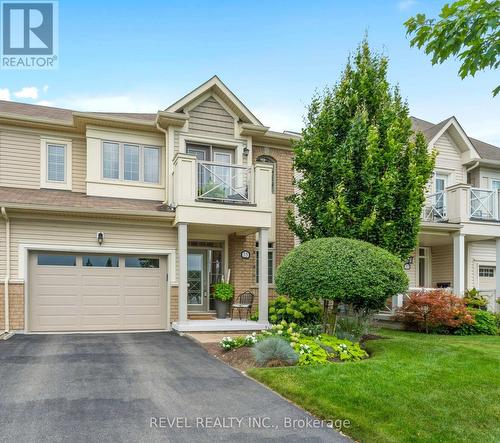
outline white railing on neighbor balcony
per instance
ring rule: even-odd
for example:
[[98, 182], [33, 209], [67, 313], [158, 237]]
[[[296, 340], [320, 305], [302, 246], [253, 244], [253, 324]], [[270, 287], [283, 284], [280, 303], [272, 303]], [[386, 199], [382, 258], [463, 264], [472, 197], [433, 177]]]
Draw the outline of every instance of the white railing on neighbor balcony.
[[436, 193], [427, 195], [425, 203], [423, 208], [422, 219], [429, 222], [438, 222], [447, 220], [447, 198], [446, 191], [441, 191]]
[[499, 190], [493, 190], [474, 188], [470, 188], [470, 217], [475, 219], [486, 220], [499, 220], [498, 214], [499, 204]]
[[250, 166], [225, 164], [213, 162], [201, 161], [197, 161], [197, 184], [196, 195], [199, 200], [217, 201], [235, 203], [251, 203], [251, 185], [252, 169]]

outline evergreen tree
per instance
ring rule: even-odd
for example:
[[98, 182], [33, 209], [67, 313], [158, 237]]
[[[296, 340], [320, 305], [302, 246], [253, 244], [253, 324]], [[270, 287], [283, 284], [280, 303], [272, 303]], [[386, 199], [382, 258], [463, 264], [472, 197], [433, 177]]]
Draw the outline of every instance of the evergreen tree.
[[290, 197], [297, 211], [288, 213], [288, 222], [291, 229], [302, 241], [322, 237], [343, 237], [364, 240], [386, 249], [404, 260], [415, 247], [419, 229], [421, 209], [425, 199], [425, 189], [433, 171], [435, 154], [428, 152], [426, 141], [421, 133], [413, 134], [407, 103], [403, 100], [397, 87], [391, 88], [387, 80], [388, 59], [384, 56], [372, 53], [366, 38], [359, 47], [353, 59], [349, 59], [339, 83], [314, 97], [309, 107], [301, 140], [294, 145], [294, 166], [300, 177], [296, 182], [298, 192]]

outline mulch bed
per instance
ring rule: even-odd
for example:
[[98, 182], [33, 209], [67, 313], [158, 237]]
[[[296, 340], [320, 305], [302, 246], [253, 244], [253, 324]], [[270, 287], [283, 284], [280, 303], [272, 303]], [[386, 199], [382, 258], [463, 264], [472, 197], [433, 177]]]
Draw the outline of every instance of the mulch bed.
[[250, 368], [258, 366], [251, 353], [251, 348], [245, 346], [240, 348], [227, 351], [222, 350], [217, 343], [203, 343], [202, 345], [209, 354], [229, 365], [245, 373]]

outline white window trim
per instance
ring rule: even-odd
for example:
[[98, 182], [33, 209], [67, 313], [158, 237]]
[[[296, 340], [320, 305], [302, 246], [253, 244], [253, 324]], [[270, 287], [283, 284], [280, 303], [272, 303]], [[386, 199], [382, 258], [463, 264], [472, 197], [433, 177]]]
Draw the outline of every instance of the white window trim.
[[[100, 181], [106, 183], [116, 183], [139, 186], [143, 186], [161, 188], [163, 180], [163, 160], [162, 147], [157, 145], [132, 142], [122, 142], [114, 140], [102, 139], [100, 147], [100, 166]], [[112, 178], [104, 177], [104, 143], [117, 144], [119, 149], [119, 178], [116, 179]], [[125, 164], [124, 145], [137, 146], [139, 149], [139, 180], [131, 180], [124, 177]], [[157, 149], [159, 154], [158, 167], [158, 182], [150, 182], [144, 181], [144, 148], [150, 148]]]
[[[69, 139], [63, 139], [41, 138], [40, 155], [40, 188], [44, 188], [64, 190], [72, 190], [72, 141]], [[63, 182], [57, 181], [52, 181], [48, 179], [48, 145], [60, 145], [65, 147], [65, 179]]]
[[190, 134], [179, 134], [179, 152], [186, 153], [186, 144], [192, 143], [194, 144], [209, 145], [213, 145], [222, 148], [231, 149], [235, 150], [234, 164], [243, 165], [243, 156], [244, 142], [237, 140], [226, 140], [218, 138], [206, 136], [201, 136]]
[[[493, 190], [494, 190], [494, 186], [493, 186], [495, 182], [499, 182], [500, 184], [500, 179], [498, 178], [491, 178], [490, 181], [490, 189]], [[500, 190], [500, 188], [497, 189]]]
[[[268, 253], [272, 251], [272, 282], [269, 282], [268, 280], [269, 275], [267, 276], [266, 281], [267, 279], [269, 287], [274, 287], [275, 283], [276, 271], [276, 243], [274, 242], [268, 242], [268, 243], [273, 245], [272, 247], [268, 245]], [[258, 257], [257, 259], [258, 251], [258, 242], [256, 242], [256, 251], [255, 255], [256, 259], [255, 276], [255, 283], [258, 284], [258, 277], [257, 279], [258, 271]], [[269, 269], [268, 272], [269, 273]]]
[[455, 183], [455, 173], [454, 171], [450, 169], [440, 168], [436, 168], [433, 175], [432, 180], [432, 192], [435, 193], [436, 191], [436, 179], [438, 175], [445, 176], [446, 176], [446, 183], [445, 190], [449, 187], [454, 185]]

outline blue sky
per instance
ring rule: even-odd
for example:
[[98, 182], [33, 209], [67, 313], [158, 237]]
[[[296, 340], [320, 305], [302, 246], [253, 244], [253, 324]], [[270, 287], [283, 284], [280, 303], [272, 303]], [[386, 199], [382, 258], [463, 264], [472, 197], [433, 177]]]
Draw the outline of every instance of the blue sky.
[[452, 115], [456, 116], [468, 134], [500, 146], [500, 98], [492, 98], [491, 91], [498, 82], [498, 73], [486, 72], [462, 81], [457, 76], [458, 63], [451, 61], [435, 67], [421, 50], [410, 48], [403, 24], [408, 17], [418, 12], [437, 15], [442, 1], [407, 0], [351, 1], [258, 1], [243, 2], [226, 0], [192, 1], [81, 1], [61, 0], [59, 4], [60, 44], [59, 69], [51, 71], [0, 71], [0, 97], [18, 101], [47, 104], [81, 110], [105, 110], [127, 112], [155, 112], [168, 106], [216, 73], [265, 124], [277, 130], [300, 130], [305, 107], [315, 90], [336, 82], [350, 52], [354, 50], [367, 30], [372, 47], [390, 57], [389, 79], [393, 83], [399, 83], [403, 96], [407, 97], [412, 114], [436, 123]]

